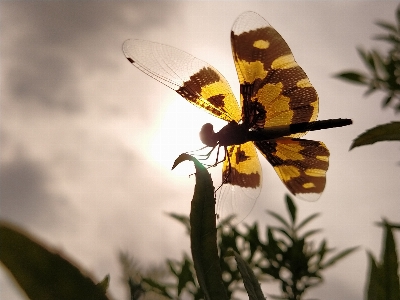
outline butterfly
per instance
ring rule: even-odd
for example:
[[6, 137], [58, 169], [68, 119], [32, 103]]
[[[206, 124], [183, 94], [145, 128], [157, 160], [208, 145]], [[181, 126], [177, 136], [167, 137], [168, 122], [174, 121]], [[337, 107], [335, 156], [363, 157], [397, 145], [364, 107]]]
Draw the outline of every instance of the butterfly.
[[231, 37], [232, 53], [240, 84], [240, 107], [226, 79], [211, 65], [183, 51], [170, 46], [143, 40], [128, 40], [123, 43], [123, 52], [130, 63], [146, 74], [174, 90], [189, 102], [219, 118], [229, 123], [218, 132], [214, 132], [212, 124], [207, 123], [201, 128], [200, 137], [204, 144], [213, 148], [224, 147], [226, 151], [222, 169], [223, 184], [254, 191], [257, 198], [261, 186], [262, 178], [261, 168], [256, 149], [257, 148], [273, 167], [280, 179], [292, 194], [300, 198], [310, 201], [318, 200], [325, 187], [327, 170], [329, 165], [329, 151], [323, 142], [300, 139], [308, 131], [349, 125], [353, 122], [349, 119], [339, 119], [316, 121], [318, 110], [318, 95], [302, 68], [297, 64], [289, 47], [283, 38], [268, 22], [255, 12], [245, 12], [238, 17], [232, 26]]

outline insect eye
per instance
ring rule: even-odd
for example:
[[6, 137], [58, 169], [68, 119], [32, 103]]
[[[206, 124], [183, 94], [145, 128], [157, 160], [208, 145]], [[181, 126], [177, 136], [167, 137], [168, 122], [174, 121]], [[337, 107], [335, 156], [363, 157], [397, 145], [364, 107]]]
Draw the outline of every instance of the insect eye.
[[217, 144], [218, 143], [216, 139], [214, 130], [213, 129], [213, 125], [209, 123], [207, 123], [202, 126], [199, 136], [200, 134], [200, 139], [202, 142], [204, 144], [210, 147], [215, 147]]

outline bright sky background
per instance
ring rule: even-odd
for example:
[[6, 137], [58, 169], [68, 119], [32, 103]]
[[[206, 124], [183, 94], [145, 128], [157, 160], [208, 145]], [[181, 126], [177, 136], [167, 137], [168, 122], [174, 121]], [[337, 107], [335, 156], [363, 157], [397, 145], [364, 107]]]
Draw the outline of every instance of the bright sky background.
[[[310, 1], [250, 2], [65, 2], [0, 2], [1, 16], [0, 68], [1, 84], [1, 217], [22, 226], [68, 256], [100, 280], [107, 274], [111, 275], [110, 293], [117, 299], [128, 299], [120, 279], [122, 274], [118, 259], [118, 250], [128, 251], [145, 265], [149, 263], [161, 263], [166, 257], [179, 259], [184, 251], [189, 252], [189, 240], [182, 225], [166, 217], [165, 212], [188, 214], [195, 180], [187, 176], [193, 169], [180, 166], [175, 171], [170, 170], [174, 160], [180, 153], [201, 148], [198, 133], [202, 124], [211, 122], [220, 127], [224, 124], [183, 100], [179, 95], [132, 67], [121, 52], [122, 42], [129, 38], [145, 39], [168, 44], [186, 51], [216, 67], [226, 77], [238, 97], [239, 87], [230, 49], [230, 28], [238, 15], [250, 9], [263, 16], [285, 39], [318, 92], [320, 99], [319, 119], [336, 118], [353, 118], [354, 126], [309, 133], [306, 138], [324, 141], [331, 153], [326, 190], [318, 202], [296, 201], [301, 219], [318, 211], [323, 215], [308, 228], [324, 228], [318, 239], [327, 238], [329, 245], [341, 249], [359, 245], [361, 249], [324, 273], [326, 282], [307, 296], [326, 300], [347, 299], [362, 299], [367, 275], [367, 250], [380, 254], [383, 231], [373, 224], [385, 217], [394, 222], [399, 222], [400, 169], [399, 142], [385, 142], [348, 151], [352, 139], [368, 128], [400, 118], [393, 111], [380, 109], [382, 93], [363, 98], [364, 88], [333, 79], [333, 74], [349, 69], [364, 70], [356, 51], [357, 46], [385, 49], [386, 44], [371, 40], [372, 36], [383, 31], [373, 24], [377, 20], [393, 21], [397, 2], [327, 2]], [[264, 178], [263, 189], [255, 207], [246, 222], [257, 220], [262, 224], [275, 224], [263, 213], [267, 209], [286, 215], [284, 196], [287, 191], [266, 160], [262, 160]], [[22, 299], [2, 268], [0, 275], [0, 299]], [[220, 179], [220, 167], [211, 173], [216, 182]]]

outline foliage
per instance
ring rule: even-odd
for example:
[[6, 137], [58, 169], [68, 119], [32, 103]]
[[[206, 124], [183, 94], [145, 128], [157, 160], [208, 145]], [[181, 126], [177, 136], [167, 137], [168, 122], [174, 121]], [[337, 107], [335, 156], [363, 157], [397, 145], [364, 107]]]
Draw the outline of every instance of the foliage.
[[57, 299], [61, 300], [80, 299], [85, 300], [94, 299], [98, 300], [105, 299], [109, 299], [105, 294], [109, 281], [108, 275], [97, 285], [88, 277], [82, 274], [80, 270], [69, 261], [37, 241], [27, 233], [5, 222], [0, 222], [0, 238], [1, 242], [0, 253], [0, 260], [5, 267], [9, 270], [28, 297], [33, 300]]
[[[390, 46], [387, 55], [382, 55], [378, 50], [365, 50], [361, 48], [357, 49], [360, 56], [363, 62], [367, 67], [368, 73], [353, 71], [345, 71], [336, 75], [336, 77], [358, 84], [367, 85], [367, 90], [365, 94], [368, 95], [375, 91], [379, 90], [383, 91], [386, 95], [382, 103], [383, 107], [392, 107], [396, 112], [400, 112], [400, 6], [398, 6], [396, 13], [396, 24], [388, 23], [384, 21], [379, 21], [375, 23], [386, 31], [386, 34], [381, 34], [375, 37], [375, 39], [387, 42]], [[386, 141], [395, 140], [400, 141], [400, 122], [393, 122], [374, 127], [358, 136], [353, 142], [350, 149], [360, 146], [367, 145], [380, 141]]]
[[[257, 222], [250, 226], [243, 225], [244, 230], [232, 225], [232, 218], [221, 221], [218, 230], [218, 245], [220, 253], [219, 263], [221, 267], [223, 282], [230, 299], [235, 299], [238, 293], [243, 291], [243, 284], [247, 286], [249, 279], [242, 279], [243, 275], [251, 270], [260, 281], [273, 280], [279, 282], [282, 291], [282, 295], [269, 295], [273, 299], [302, 299], [306, 291], [322, 282], [322, 271], [331, 266], [357, 248], [351, 248], [327, 257], [334, 250], [328, 248], [326, 240], [322, 241], [318, 247], [314, 247], [314, 243], [309, 238], [321, 230], [310, 230], [301, 234], [301, 230], [319, 214], [314, 214], [296, 224], [297, 209], [291, 198], [287, 195], [286, 202], [290, 217], [289, 221], [275, 212], [269, 211], [268, 214], [276, 219], [282, 224], [278, 227], [266, 227], [266, 236], [265, 241], [261, 240]], [[167, 262], [170, 267], [174, 284], [167, 284], [148, 278], [143, 278], [147, 289], [160, 292], [169, 299], [179, 299], [184, 292], [191, 294], [193, 299], [202, 299], [204, 296], [196, 282], [196, 272], [192, 261], [185, 254], [181, 261]], [[170, 216], [182, 223], [189, 231], [188, 218], [182, 215], [170, 214]], [[251, 292], [256, 295], [257, 291], [246, 287], [249, 297]], [[233, 262], [232, 255], [234, 255], [238, 265]], [[252, 287], [256, 286], [254, 281]]]
[[369, 259], [370, 269], [369, 282], [367, 283], [366, 292], [367, 296], [366, 299], [371, 300], [379, 299], [396, 300], [400, 300], [400, 288], [398, 256], [396, 252], [396, 247], [392, 229], [400, 229], [400, 225], [390, 224], [388, 221], [384, 220], [379, 225], [385, 228], [385, 237], [383, 241], [383, 248], [381, 260], [380, 262], [376, 261], [372, 253], [368, 253]]
[[376, 36], [375, 39], [387, 42], [392, 46], [385, 57], [376, 50], [364, 50], [360, 48], [357, 49], [360, 56], [368, 70], [369, 74], [363, 73], [356, 71], [347, 71], [337, 74], [336, 76], [342, 79], [367, 86], [366, 95], [378, 90], [384, 91], [387, 95], [382, 103], [384, 107], [391, 105], [396, 111], [400, 111], [400, 6], [399, 6], [396, 13], [397, 20], [395, 25], [384, 21], [378, 21], [376, 24], [387, 31], [387, 33]]

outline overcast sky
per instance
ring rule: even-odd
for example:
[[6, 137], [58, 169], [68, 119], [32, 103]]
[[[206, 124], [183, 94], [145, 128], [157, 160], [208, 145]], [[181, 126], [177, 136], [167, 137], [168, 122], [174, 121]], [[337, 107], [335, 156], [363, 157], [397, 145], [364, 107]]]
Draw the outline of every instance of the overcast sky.
[[[327, 238], [329, 245], [340, 249], [361, 245], [361, 249], [325, 273], [326, 282], [307, 296], [326, 300], [347, 299], [362, 299], [367, 271], [366, 249], [377, 255], [381, 252], [382, 230], [373, 224], [383, 217], [399, 223], [400, 207], [398, 197], [400, 193], [399, 142], [385, 142], [348, 151], [351, 141], [363, 131], [376, 125], [399, 119], [390, 109], [380, 110], [382, 93], [363, 98], [364, 88], [333, 79], [333, 74], [343, 70], [364, 68], [356, 52], [357, 46], [385, 49], [385, 44], [370, 39], [373, 35], [382, 32], [374, 23], [377, 19], [394, 22], [396, 2], [316, 2], [114, 2], [67, 2], [0, 2], [1, 16], [0, 66], [1, 86], [1, 195], [0, 217], [24, 227], [70, 257], [99, 280], [107, 274], [111, 275], [110, 293], [117, 299], [128, 299], [120, 282], [121, 270], [118, 261], [118, 250], [128, 251], [143, 263], [160, 263], [166, 258], [180, 258], [184, 250], [189, 253], [189, 241], [182, 226], [166, 217], [165, 212], [188, 214], [195, 180], [187, 177], [194, 169], [180, 166], [174, 171], [170, 170], [174, 160], [180, 153], [201, 148], [198, 133], [202, 123], [211, 122], [221, 127], [225, 124], [183, 100], [179, 95], [131, 66], [121, 51], [122, 42], [129, 38], [152, 40], [182, 49], [211, 64], [224, 74], [238, 97], [239, 87], [230, 49], [230, 29], [236, 17], [245, 11], [252, 10], [264, 17], [285, 39], [291, 48], [297, 61], [308, 75], [320, 98], [319, 119], [336, 118], [353, 118], [354, 126], [309, 133], [305, 138], [323, 141], [331, 151], [330, 165], [325, 192], [317, 202], [296, 201], [301, 219], [317, 211], [323, 214], [312, 226], [325, 229], [317, 238]], [[285, 215], [284, 195], [287, 191], [269, 164], [261, 157], [264, 179], [261, 194], [246, 222], [258, 221], [262, 224], [274, 224], [263, 212], [268, 209]], [[0, 295], [2, 299], [23, 299], [12, 285], [5, 271], [0, 272]], [[221, 169], [217, 167], [212, 173], [215, 182], [219, 181]]]

